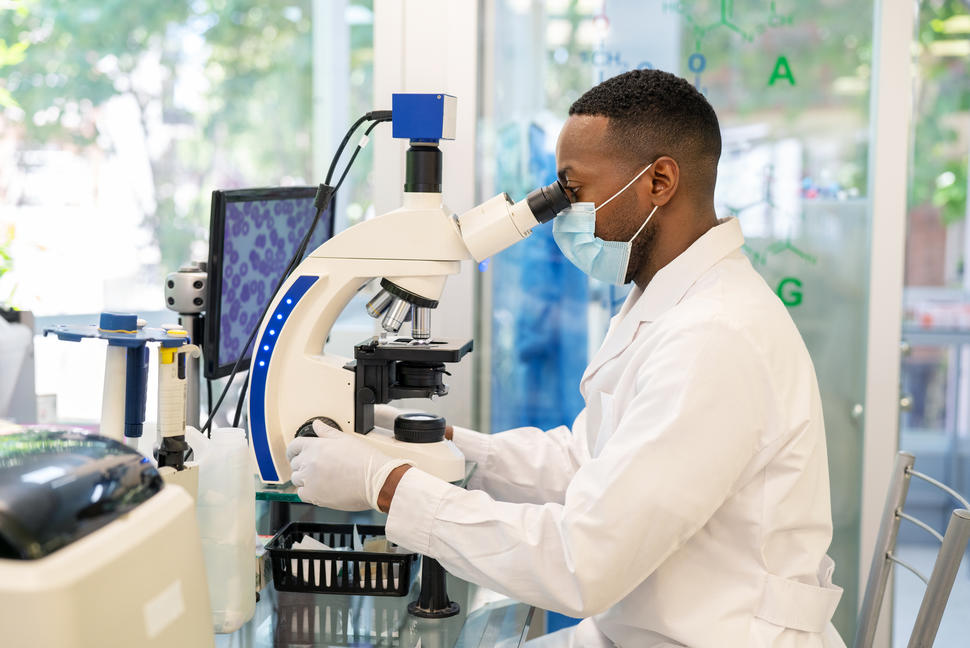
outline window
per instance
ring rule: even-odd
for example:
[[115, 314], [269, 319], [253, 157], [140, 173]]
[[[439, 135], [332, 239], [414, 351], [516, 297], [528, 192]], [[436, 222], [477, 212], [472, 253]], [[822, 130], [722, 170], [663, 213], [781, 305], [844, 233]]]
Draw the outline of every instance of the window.
[[[495, 70], [483, 80], [485, 142], [490, 148], [482, 158], [482, 197], [505, 189], [514, 199], [555, 178], [554, 146], [570, 104], [592, 85], [633, 68], [657, 68], [685, 77], [708, 97], [720, 118], [723, 144], [715, 202], [719, 217], [737, 216], [746, 236], [746, 254], [791, 313], [813, 357], [826, 413], [835, 531], [831, 553], [839, 566], [835, 578], [846, 590], [834, 621], [845, 636], [852, 636], [857, 580], [860, 501], [845, 494], [860, 492], [861, 421], [864, 399], [870, 201], [867, 197], [873, 4], [834, 0], [827, 3], [651, 0], [496, 0], [486, 36], [486, 69]], [[590, 353], [601, 344], [609, 317], [618, 309], [626, 292], [588, 280], [560, 256], [547, 224], [526, 241], [497, 255], [490, 266], [491, 304], [491, 426], [494, 432], [520, 425], [552, 426], [569, 423], [583, 405], [577, 386]]]
[[[970, 228], [967, 223], [968, 152], [970, 148], [970, 11], [964, 1], [920, 1], [916, 24], [916, 78], [908, 194], [906, 254], [903, 294], [903, 353], [901, 369], [900, 448], [915, 453], [919, 470], [941, 480], [966, 495], [970, 490], [970, 317], [970, 273], [966, 272], [970, 249]], [[924, 585], [907, 570], [897, 570], [894, 612], [894, 645], [905, 645], [920, 605]], [[955, 504], [941, 493], [913, 480], [906, 510], [943, 533]], [[930, 573], [938, 546], [934, 538], [919, 529], [904, 523], [898, 539], [900, 557], [925, 573]], [[965, 578], [957, 578], [936, 640], [939, 645], [957, 645], [964, 641], [958, 611], [970, 603], [970, 591]]]
[[[206, 258], [210, 196], [213, 189], [319, 183], [336, 143], [314, 133], [344, 132], [352, 115], [371, 107], [373, 1], [321, 3], [299, 0], [268, 4], [250, 0], [209, 0], [109, 3], [85, 0], [40, 3], [12, 0], [0, 12], [0, 301], [36, 313], [39, 327], [56, 322], [91, 323], [101, 310], [135, 311], [153, 324], [175, 321], [177, 315], [163, 310], [163, 279], [185, 262]], [[38, 391], [58, 393], [61, 418], [97, 419], [103, 348], [96, 344], [67, 345], [51, 340], [37, 340]], [[340, 200], [340, 223], [362, 219], [370, 204], [369, 160], [358, 163]], [[315, 81], [327, 91], [315, 96]]]

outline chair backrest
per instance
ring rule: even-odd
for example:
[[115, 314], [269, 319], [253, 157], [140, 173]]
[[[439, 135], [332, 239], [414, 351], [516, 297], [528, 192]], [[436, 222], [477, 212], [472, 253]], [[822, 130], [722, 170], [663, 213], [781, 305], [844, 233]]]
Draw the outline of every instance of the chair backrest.
[[[897, 564], [915, 573], [927, 586], [909, 643], [910, 648], [932, 646], [965, 549], [970, 539], [970, 504], [958, 493], [944, 484], [914, 469], [915, 456], [900, 451], [897, 455], [870, 569], [854, 642], [854, 648], [870, 648], [873, 643], [880, 611], [893, 564]], [[943, 491], [962, 505], [963, 509], [953, 510], [945, 535], [941, 535], [930, 526], [903, 511], [911, 477], [916, 477]], [[913, 523], [937, 538], [942, 544], [934, 565], [932, 575], [928, 578], [911, 565], [894, 555], [901, 520]]]

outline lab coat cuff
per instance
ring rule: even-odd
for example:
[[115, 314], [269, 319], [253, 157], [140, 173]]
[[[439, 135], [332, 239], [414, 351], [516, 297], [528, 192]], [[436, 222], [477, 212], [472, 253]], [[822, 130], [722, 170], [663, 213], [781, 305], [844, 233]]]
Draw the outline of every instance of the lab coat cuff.
[[455, 487], [416, 468], [410, 468], [404, 475], [398, 484], [390, 506], [385, 529], [387, 539], [400, 546], [424, 555], [431, 555], [430, 550], [433, 527], [437, 512], [448, 490]]
[[457, 426], [453, 426], [453, 441], [468, 461], [473, 461], [477, 463], [480, 469], [484, 467], [487, 459], [491, 452], [492, 440], [491, 435], [485, 434], [465, 428]]

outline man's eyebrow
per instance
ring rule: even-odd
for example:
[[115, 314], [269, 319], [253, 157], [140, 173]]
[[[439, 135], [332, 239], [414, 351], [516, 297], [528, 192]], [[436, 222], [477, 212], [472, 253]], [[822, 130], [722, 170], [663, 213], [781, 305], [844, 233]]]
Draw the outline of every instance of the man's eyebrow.
[[571, 167], [567, 166], [557, 171], [557, 175], [560, 181], [564, 183], [568, 181], [567, 175], [571, 168]]

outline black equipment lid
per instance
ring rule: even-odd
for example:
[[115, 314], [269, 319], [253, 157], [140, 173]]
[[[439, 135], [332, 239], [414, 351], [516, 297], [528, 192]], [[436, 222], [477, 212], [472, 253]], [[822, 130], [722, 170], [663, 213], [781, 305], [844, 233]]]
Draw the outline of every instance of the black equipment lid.
[[160, 491], [163, 486], [162, 478], [149, 460], [121, 443], [108, 438], [78, 430], [33, 429], [26, 431], [0, 435], [0, 559], [34, 559], [41, 558], [88, 535], [130, 511]]

